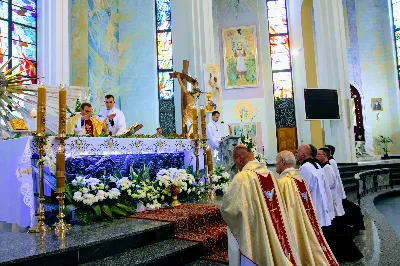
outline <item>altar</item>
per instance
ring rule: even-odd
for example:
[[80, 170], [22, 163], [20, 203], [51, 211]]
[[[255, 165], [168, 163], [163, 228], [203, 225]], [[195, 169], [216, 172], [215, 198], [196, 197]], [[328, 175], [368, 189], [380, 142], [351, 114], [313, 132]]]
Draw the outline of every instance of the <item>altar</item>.
[[[121, 175], [125, 175], [129, 167], [140, 168], [146, 165], [150, 170], [156, 173], [159, 169], [172, 167], [179, 168], [189, 165], [193, 165], [194, 161], [193, 157], [194, 144], [193, 140], [189, 139], [141, 138], [137, 137], [127, 138], [97, 137], [71, 137], [65, 140], [66, 170], [66, 178], [72, 180], [77, 173], [95, 176], [101, 175], [105, 172], [109, 173], [118, 170]], [[34, 177], [38, 167], [32, 163], [37, 156], [37, 143], [35, 137], [22, 137], [14, 139], [0, 141], [0, 150], [7, 155], [0, 162], [2, 173], [0, 180], [0, 220], [9, 223], [15, 223], [23, 227], [35, 225], [35, 200], [34, 195], [37, 185]], [[60, 142], [57, 137], [50, 136], [46, 138], [45, 159], [45, 172], [47, 177], [54, 177], [55, 167], [55, 155]], [[46, 178], [47, 190], [55, 188], [55, 178]]]

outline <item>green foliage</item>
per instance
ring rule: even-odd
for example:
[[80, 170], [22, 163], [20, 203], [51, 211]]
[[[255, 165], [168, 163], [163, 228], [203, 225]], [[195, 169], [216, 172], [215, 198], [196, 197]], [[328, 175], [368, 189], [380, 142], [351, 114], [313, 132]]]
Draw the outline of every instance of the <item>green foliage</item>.
[[387, 155], [389, 151], [388, 150], [388, 145], [389, 143], [393, 143], [393, 140], [389, 137], [385, 137], [381, 135], [377, 138], [377, 139], [380, 145], [383, 150], [384, 154]]
[[257, 79], [257, 68], [255, 58], [251, 58], [245, 60], [246, 69], [247, 71], [245, 75], [245, 79], [250, 83], [256, 83]]
[[81, 110], [80, 111], [81, 105], [81, 103], [79, 99], [77, 99], [75, 105], [75, 112], [80, 112]]
[[228, 86], [233, 86], [237, 85], [237, 81], [239, 80], [239, 76], [236, 71], [236, 60], [233, 58], [232, 58], [228, 60], [227, 70]]

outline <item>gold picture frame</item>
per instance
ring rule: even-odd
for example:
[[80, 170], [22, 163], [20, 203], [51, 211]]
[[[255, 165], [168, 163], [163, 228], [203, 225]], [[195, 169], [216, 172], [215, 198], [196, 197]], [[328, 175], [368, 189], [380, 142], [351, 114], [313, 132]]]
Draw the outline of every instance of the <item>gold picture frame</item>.
[[371, 110], [374, 111], [383, 111], [383, 109], [382, 98], [371, 98]]

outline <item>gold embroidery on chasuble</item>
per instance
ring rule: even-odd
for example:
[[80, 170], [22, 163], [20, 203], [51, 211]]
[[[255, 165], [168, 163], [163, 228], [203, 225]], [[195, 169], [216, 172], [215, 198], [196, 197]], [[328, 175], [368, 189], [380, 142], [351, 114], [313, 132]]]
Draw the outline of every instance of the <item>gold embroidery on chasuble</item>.
[[314, 209], [311, 202], [311, 198], [307, 190], [304, 180], [300, 181], [294, 178], [293, 179], [298, 189], [300, 196], [302, 202], [307, 214], [319, 243], [321, 248], [323, 251], [325, 256], [328, 261], [330, 266], [339, 266], [334, 258], [334, 257], [331, 252], [330, 249], [326, 248], [327, 247], [327, 243], [325, 242], [324, 238], [321, 234], [320, 228], [318, 223]]
[[90, 136], [94, 137], [93, 123], [92, 123], [91, 119], [89, 119], [85, 121], [85, 129], [86, 135], [90, 135]]
[[285, 226], [283, 220], [281, 211], [278, 200], [278, 197], [276, 193], [276, 189], [273, 182], [271, 175], [263, 176], [257, 173], [258, 179], [261, 186], [266, 204], [273, 223], [274, 228], [279, 240], [281, 247], [283, 251], [286, 256], [294, 266], [296, 266], [296, 264], [288, 238]]

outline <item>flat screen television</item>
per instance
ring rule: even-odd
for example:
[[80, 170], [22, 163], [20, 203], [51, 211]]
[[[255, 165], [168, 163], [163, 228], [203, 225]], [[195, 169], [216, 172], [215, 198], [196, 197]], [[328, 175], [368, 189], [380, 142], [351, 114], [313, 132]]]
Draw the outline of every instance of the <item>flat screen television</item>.
[[304, 89], [305, 110], [306, 116], [306, 120], [340, 120], [339, 106], [338, 97], [338, 90], [328, 89]]

